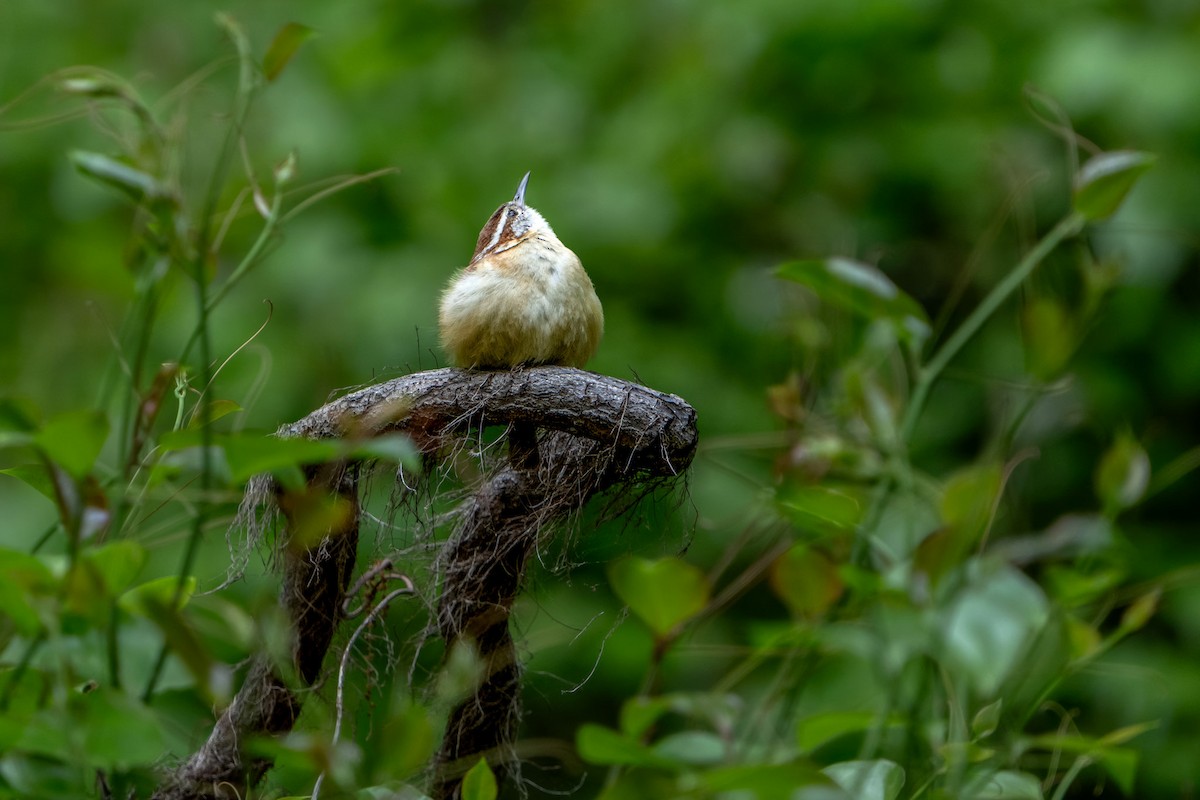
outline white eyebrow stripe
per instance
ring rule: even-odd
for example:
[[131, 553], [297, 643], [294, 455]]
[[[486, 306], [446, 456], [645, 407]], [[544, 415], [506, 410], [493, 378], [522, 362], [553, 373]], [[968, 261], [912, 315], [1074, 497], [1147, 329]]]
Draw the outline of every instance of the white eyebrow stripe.
[[481, 255], [491, 251], [498, 243], [507, 223], [508, 217], [511, 209], [505, 208], [489, 244], [481, 250]]

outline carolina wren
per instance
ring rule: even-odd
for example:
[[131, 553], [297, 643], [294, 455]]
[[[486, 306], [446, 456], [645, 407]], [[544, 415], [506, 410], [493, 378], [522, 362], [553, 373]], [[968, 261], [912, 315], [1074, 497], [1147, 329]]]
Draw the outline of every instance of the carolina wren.
[[508, 368], [521, 365], [554, 364], [581, 367], [594, 355], [603, 331], [603, 311], [592, 284], [575, 253], [562, 244], [542, 215], [524, 201], [529, 176], [526, 172], [512, 200], [498, 207], [481, 231], [471, 262], [454, 276], [441, 298], [439, 318], [441, 341], [458, 366], [466, 368]]

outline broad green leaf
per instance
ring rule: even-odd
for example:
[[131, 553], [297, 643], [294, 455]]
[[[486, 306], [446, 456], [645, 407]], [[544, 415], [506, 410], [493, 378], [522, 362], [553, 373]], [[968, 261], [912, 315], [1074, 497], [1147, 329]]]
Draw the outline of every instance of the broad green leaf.
[[1074, 208], [1088, 221], [1095, 221], [1107, 218], [1115, 212], [1139, 178], [1155, 164], [1156, 155], [1134, 151], [1114, 151], [1097, 155], [1082, 166], [1074, 181]]
[[771, 567], [769, 582], [775, 594], [782, 600], [794, 617], [803, 620], [810, 620], [821, 616], [833, 606], [844, 592], [844, 585], [833, 562], [822, 553], [804, 544], [797, 544], [777, 559]]
[[279, 76], [301, 46], [315, 35], [316, 31], [306, 26], [293, 22], [289, 22], [280, 28], [273, 39], [264, 57], [263, 64], [263, 71], [268, 82], [272, 82]]
[[685, 731], [666, 736], [654, 743], [652, 750], [655, 754], [664, 759], [684, 765], [699, 766], [718, 764], [724, 760], [727, 754], [726, 743], [717, 734], [707, 731]]
[[977, 562], [966, 587], [946, 614], [943, 624], [943, 642], [947, 660], [952, 667], [960, 669], [975, 690], [985, 697], [993, 696], [999, 685], [1028, 650], [1030, 642], [1044, 626], [1048, 616], [1047, 602], [1039, 587], [1021, 572], [1007, 565], [990, 565]]
[[146, 559], [146, 552], [140, 544], [131, 540], [119, 540], [107, 544], [100, 548], [83, 552], [83, 559], [93, 566], [103, 580], [105, 588], [111, 597], [126, 590], [140, 570]]
[[480, 758], [476, 764], [467, 772], [463, 779], [461, 791], [461, 800], [495, 800], [498, 793], [497, 781], [486, 759]]
[[1044, 796], [1041, 789], [1041, 783], [1037, 777], [1024, 772], [1008, 771], [994, 771], [990, 769], [981, 769], [970, 775], [966, 781], [961, 797], [965, 800], [1043, 800]]
[[1033, 714], [1041, 705], [1047, 693], [1065, 676], [1072, 657], [1070, 635], [1062, 611], [1051, 605], [1051, 612], [1046, 624], [1034, 636], [997, 693], [1004, 698], [1002, 717], [1019, 720]]
[[1134, 784], [1140, 756], [1138, 751], [1131, 748], [1111, 747], [1105, 749], [1100, 756], [1100, 761], [1126, 797], [1134, 797]]
[[42, 561], [26, 553], [14, 550], [0, 549], [0, 613], [11, 620], [19, 633], [25, 636], [33, 636], [42, 628], [37, 606], [39, 598], [47, 598], [58, 591], [58, 584], [50, 570]]
[[1135, 505], [1143, 496], [1149, 483], [1151, 467], [1148, 456], [1137, 440], [1127, 433], [1121, 433], [1101, 459], [1095, 475], [1095, 490], [1107, 513], [1111, 515]]
[[995, 731], [999, 724], [1003, 702], [1001, 698], [981, 708], [975, 715], [972, 721], [971, 729], [973, 736], [981, 738], [989, 736]]
[[[53, 798], [57, 800], [67, 800], [96, 794], [94, 781], [87, 780], [85, 771], [72, 764], [69, 758], [59, 760], [43, 758], [33, 753], [23, 753], [13, 751], [0, 756], [0, 777], [7, 792], [1, 796], [7, 798]], [[61, 727], [56, 731], [60, 740], [64, 739]]]
[[942, 577], [958, 566], [977, 547], [989, 524], [1002, 486], [1002, 472], [1000, 464], [989, 462], [967, 467], [955, 473], [947, 480], [939, 502], [939, 514], [942, 526], [921, 540], [915, 552], [915, 566], [936, 585]]
[[109, 619], [110, 611], [109, 604], [110, 596], [106, 589], [104, 578], [89, 560], [81, 558], [73, 563], [63, 579], [64, 608], [69, 614], [68, 620], [73, 628], [82, 625], [89, 625], [99, 628], [104, 627]]
[[848, 761], [831, 765], [821, 770], [856, 800], [895, 800], [903, 787], [905, 778], [904, 771], [897, 763], [884, 759], [869, 761]]
[[47, 498], [52, 502], [57, 503], [57, 499], [52, 480], [43, 464], [26, 464], [0, 470], [0, 474], [6, 474], [23, 482]]
[[419, 703], [413, 702], [407, 693], [407, 687], [399, 684], [393, 694], [393, 703], [382, 728], [376, 736], [382, 736], [382, 741], [371, 741], [380, 746], [379, 752], [388, 752], [389, 774], [398, 777], [405, 777], [419, 773], [428, 763], [437, 746], [434, 729], [427, 709]]
[[194, 679], [197, 687], [211, 701], [223, 700], [229, 688], [228, 683], [229, 677], [224, 667], [215, 667], [211, 653], [203, 644], [193, 627], [180, 611], [195, 589], [195, 578], [188, 577], [179, 605], [172, 606], [176, 578], [168, 576], [170, 595], [160, 579], [135, 588], [121, 597], [118, 602], [124, 608], [147, 618], [157, 626], [170, 650], [179, 658]]
[[406, 434], [392, 433], [366, 440], [357, 444], [351, 454], [355, 457], [364, 458], [374, 458], [394, 462], [401, 465], [407, 470], [414, 472], [419, 471], [421, 465], [420, 452], [410, 438]]
[[969, 542], [968, 548], [977, 543], [992, 516], [993, 509], [1001, 488], [1002, 474], [1000, 464], [989, 462], [968, 467], [953, 474], [946, 483], [939, 506], [942, 519], [945, 524], [954, 528]]
[[839, 792], [830, 778], [808, 764], [800, 763], [764, 764], [743, 765], [712, 769], [704, 772], [701, 778], [705, 787], [711, 792], [749, 793], [758, 800], [789, 800], [805, 797], [797, 789], [807, 786], [827, 787], [835, 793], [832, 797], [850, 797]]
[[[808, 753], [846, 734], [867, 731], [879, 723], [880, 715], [872, 712], [833, 712], [814, 715], [800, 720], [797, 726], [797, 743], [801, 753]], [[899, 717], [886, 720], [885, 727], [893, 727], [904, 724]]]
[[1137, 598], [1123, 613], [1118, 629], [1118, 633], [1123, 636], [1141, 629], [1149, 620], [1157, 610], [1162, 593], [1161, 587], [1156, 587]]
[[1043, 381], [1050, 381], [1061, 375], [1077, 346], [1078, 335], [1073, 321], [1062, 304], [1046, 297], [1038, 297], [1030, 300], [1022, 309], [1021, 319], [1027, 368], [1032, 375]]
[[645, 745], [614, 730], [598, 725], [589, 723], [581, 726], [576, 733], [576, 748], [581, 758], [590, 763], [600, 765], [671, 766], [671, 762], [665, 760], [658, 756]]
[[1089, 658], [1100, 651], [1102, 643], [1101, 635], [1095, 626], [1074, 617], [1067, 617], [1066, 622], [1071, 660], [1077, 660]]
[[636, 739], [648, 730], [661, 716], [672, 708], [672, 701], [670, 697], [658, 697], [652, 698], [640, 696], [635, 696], [627, 700], [622, 706], [620, 714], [620, 728], [625, 735]]
[[216, 421], [227, 415], [244, 410], [236, 402], [225, 399], [217, 399], [203, 405], [203, 417], [199, 414], [193, 415], [187, 427], [193, 429], [198, 428]]
[[123, 191], [137, 201], [159, 202], [169, 200], [172, 196], [168, 187], [153, 176], [117, 159], [97, 153], [77, 150], [71, 152], [69, 156], [74, 166], [82, 173], [100, 182]]
[[[174, 576], [164, 576], [144, 583], [125, 592], [118, 600], [119, 607], [132, 614], [152, 619], [158, 606], [165, 608], [170, 606], [177, 590], [178, 579]], [[185, 581], [183, 590], [178, 603], [175, 607], [178, 611], [184, 608], [194, 593], [197, 583], [195, 577], [188, 577]]]
[[898, 336], [905, 340], [921, 342], [928, 336], [930, 330], [927, 316], [920, 305], [896, 286], [882, 271], [871, 265], [842, 258], [796, 261], [783, 264], [777, 269], [777, 275], [802, 285], [814, 292], [822, 301], [838, 306], [868, 319], [885, 318], [892, 322]]
[[41, 416], [37, 407], [29, 399], [14, 397], [0, 397], [0, 433], [16, 432], [33, 433], [40, 425]]
[[786, 488], [780, 492], [779, 503], [795, 524], [801, 527], [839, 530], [850, 530], [857, 526], [863, 513], [863, 506], [853, 490], [847, 488], [804, 484]]
[[709, 587], [706, 579], [699, 569], [677, 558], [665, 558], [650, 560], [630, 556], [613, 563], [608, 570], [610, 582], [619, 598], [661, 638], [703, 609], [709, 600]]
[[102, 687], [83, 696], [82, 703], [86, 709], [84, 739], [85, 753], [91, 766], [103, 769], [123, 769], [138, 765], [150, 765], [160, 760], [165, 749], [165, 739], [161, 724], [155, 714], [147, 707], [126, 693]]
[[85, 410], [65, 413], [50, 420], [35, 436], [36, 443], [49, 458], [61, 466], [75, 478], [81, 479], [91, 470], [106, 440], [109, 430], [108, 420], [101, 411]]
[[[1093, 566], [1086, 562], [1077, 566], [1065, 566], [1051, 565], [1044, 570], [1042, 582], [1051, 596], [1068, 608], [1074, 608], [1094, 601], [1120, 585], [1127, 573], [1125, 569], [1120, 567]], [[1097, 516], [1110, 531], [1108, 521]]]
[[225, 452], [232, 480], [241, 481], [258, 474], [298, 465], [321, 463], [339, 457], [341, 450], [339, 443], [334, 441], [299, 438], [283, 438], [245, 434], [239, 434], [221, 438], [220, 442]]

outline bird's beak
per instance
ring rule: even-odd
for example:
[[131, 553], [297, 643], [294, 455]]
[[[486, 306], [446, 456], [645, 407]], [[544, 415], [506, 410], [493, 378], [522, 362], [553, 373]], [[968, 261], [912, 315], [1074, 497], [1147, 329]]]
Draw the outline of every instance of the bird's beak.
[[525, 205], [525, 194], [527, 185], [531, 172], [527, 172], [521, 180], [514, 197], [513, 201], [522, 205]]

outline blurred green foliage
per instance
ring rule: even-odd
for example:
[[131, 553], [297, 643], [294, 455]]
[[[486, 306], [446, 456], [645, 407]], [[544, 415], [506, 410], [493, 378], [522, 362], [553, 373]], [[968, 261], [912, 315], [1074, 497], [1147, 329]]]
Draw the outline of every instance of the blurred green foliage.
[[[84, 546], [125, 473], [121, 391], [131, 301], [151, 281], [161, 281], [154, 334], [138, 358], [162, 405], [155, 441], [195, 400], [175, 401], [172, 370], [198, 324], [190, 274], [156, 271], [154, 256], [188, 245], [131, 213], [132, 200], [172, 204], [196, 222], [227, 130], [239, 65], [210, 4], [14, 2], [0, 6], [0, 393], [23, 399], [0, 408], [2, 632], [0, 787], [10, 796], [77, 796], [101, 768], [143, 789], [158, 756], [190, 753], [232, 688], [228, 668], [256, 646], [281, 647], [269, 569], [206, 598], [176, 578], [194, 517], [193, 495], [168, 493], [206, 459], [197, 431], [268, 431], [311, 410], [337, 389], [440, 363], [434, 314], [439, 289], [468, 256], [480, 225], [531, 168], [530, 198], [589, 269], [607, 313], [606, 339], [590, 368], [682, 395], [699, 410], [703, 444], [682, 509], [665, 500], [578, 539], [569, 572], [541, 572], [519, 607], [518, 634], [527, 657], [526, 778], [559, 791], [575, 786], [589, 761], [583, 793], [617, 796], [782, 796], [801, 783], [815, 796], [904, 797], [957, 790], [962, 797], [1187, 796], [1200, 778], [1200, 593], [1194, 525], [1200, 386], [1197, 250], [1200, 210], [1199, 4], [1191, 0], [1056, 3], [920, 2], [562, 3], [263, 3], [233, 11], [273, 80], [253, 102], [219, 209], [229, 208], [248, 179], [280, 187], [283, 213], [349, 175], [395, 170], [315, 201], [286, 224], [210, 316], [213, 366], [223, 363], [208, 410], [142, 481], [170, 502], [131, 498], [126, 538]], [[1055, 251], [947, 365], [910, 419], [916, 370], [1072, 206], [1072, 180], [1096, 147], [1158, 155], [1115, 214]], [[376, 651], [343, 772], [331, 780], [383, 785], [412, 779], [431, 750], [433, 723]], [[224, 533], [245, 474], [296, 463], [291, 455], [253, 450], [214, 468], [213, 510], [190, 571], [201, 589], [217, 587], [230, 564]], [[304, 792], [328, 754], [328, 704], [309, 703], [304, 730], [275, 745], [276, 786]], [[270, 193], [228, 218], [218, 260], [196, 262], [207, 279], [227, 280], [261, 235]], [[142, 138], [145, 120], [96, 92], [137, 95], [162, 135]], [[164, 640], [172, 651], [150, 707], [139, 700]], [[399, 644], [425, 624], [418, 607], [390, 612]], [[382, 527], [376, 550], [405, 534]], [[685, 586], [664, 595], [659, 572]], [[110, 89], [78, 82], [119, 75]]]

